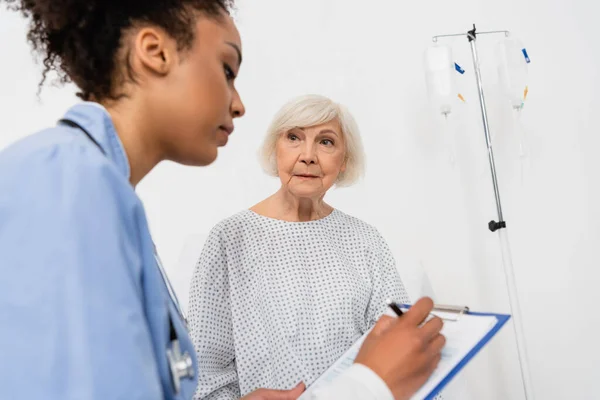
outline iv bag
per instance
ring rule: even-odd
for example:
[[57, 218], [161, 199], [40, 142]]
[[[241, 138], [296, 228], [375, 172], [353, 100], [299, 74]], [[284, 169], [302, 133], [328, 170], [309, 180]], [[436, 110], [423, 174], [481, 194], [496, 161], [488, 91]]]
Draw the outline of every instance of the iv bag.
[[524, 47], [520, 41], [514, 38], [507, 37], [497, 44], [497, 53], [499, 80], [505, 95], [513, 108], [517, 109], [521, 108], [527, 96], [528, 63], [527, 54]]
[[440, 113], [446, 116], [452, 111], [452, 106], [457, 95], [456, 93], [454, 80], [455, 68], [452, 55], [452, 50], [449, 46], [437, 44], [428, 48], [425, 55], [425, 62], [427, 86], [429, 98], [435, 110]]

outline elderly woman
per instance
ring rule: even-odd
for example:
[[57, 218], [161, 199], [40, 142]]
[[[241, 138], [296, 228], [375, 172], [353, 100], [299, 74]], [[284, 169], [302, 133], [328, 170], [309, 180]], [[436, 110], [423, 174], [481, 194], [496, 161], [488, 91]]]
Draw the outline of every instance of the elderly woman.
[[300, 382], [309, 385], [375, 323], [385, 310], [387, 300], [408, 301], [392, 255], [385, 241], [374, 227], [331, 206], [324, 201], [327, 191], [334, 186], [348, 186], [358, 179], [364, 169], [364, 156], [358, 128], [351, 114], [342, 106], [324, 97], [312, 95], [298, 98], [285, 105], [275, 117], [268, 131], [262, 152], [266, 171], [280, 178], [281, 186], [278, 191], [258, 204], [219, 223], [211, 231], [195, 270], [190, 292], [190, 330], [200, 360], [197, 399], [237, 399], [257, 388], [290, 389]]

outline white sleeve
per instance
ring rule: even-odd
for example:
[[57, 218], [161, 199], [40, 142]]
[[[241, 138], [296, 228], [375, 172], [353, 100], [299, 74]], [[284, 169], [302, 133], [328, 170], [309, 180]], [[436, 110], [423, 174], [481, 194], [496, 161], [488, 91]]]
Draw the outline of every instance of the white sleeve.
[[198, 385], [195, 396], [195, 400], [232, 400], [240, 398], [237, 370], [236, 366], [228, 278], [228, 271], [225, 244], [218, 228], [214, 228], [207, 239], [195, 269], [190, 288], [189, 314], [190, 334], [196, 350], [198, 362]]
[[387, 307], [387, 299], [402, 303], [409, 304], [410, 300], [399, 274], [394, 257], [385, 239], [375, 229], [375, 235], [371, 249], [372, 256], [370, 262], [373, 286], [368, 308], [365, 316], [366, 320], [366, 324], [370, 329], [374, 325], [384, 313]]
[[369, 368], [361, 364], [353, 364], [350, 368], [345, 371], [330, 384], [316, 391], [311, 398], [311, 400], [332, 400], [336, 399], [353, 400], [394, 400], [392, 393], [383, 380]]

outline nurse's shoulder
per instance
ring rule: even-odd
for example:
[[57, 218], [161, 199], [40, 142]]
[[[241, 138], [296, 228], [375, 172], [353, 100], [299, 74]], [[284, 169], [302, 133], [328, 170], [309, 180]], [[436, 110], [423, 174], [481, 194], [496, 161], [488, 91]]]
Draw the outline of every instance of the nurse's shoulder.
[[[113, 127], [107, 112], [99, 106], [83, 103], [72, 107], [64, 117], [70, 121], [74, 120], [80, 128], [60, 123], [30, 135], [12, 144], [0, 151], [0, 214], [2, 205], [12, 204], [21, 207], [28, 206], [32, 211], [39, 207], [49, 206], [57, 202], [61, 204], [77, 201], [92, 201], [88, 205], [101, 207], [112, 204], [101, 199], [118, 199], [119, 206], [133, 209], [141, 207], [139, 200], [129, 181], [129, 166], [125, 152]], [[90, 199], [92, 195], [98, 196]]]
[[[0, 353], [12, 362], [0, 367], [0, 398], [119, 398], [126, 394], [129, 399], [160, 399], [163, 395], [151, 335], [146, 320], [143, 300], [140, 222], [144, 217], [139, 201], [128, 181], [128, 166], [115, 141], [102, 130], [80, 120], [102, 146], [98, 146], [80, 130], [61, 125], [47, 129], [18, 141], [0, 152], [0, 274], [0, 327]], [[29, 368], [34, 358], [36, 368]]]
[[69, 176], [53, 175], [64, 169], [72, 174], [82, 173], [91, 174], [108, 178], [120, 178], [113, 180], [117, 183], [133, 190], [128, 183], [126, 176], [115, 169], [114, 163], [84, 134], [78, 130], [65, 125], [57, 124], [56, 126], [50, 127], [29, 135], [0, 150], [0, 185], [7, 184], [30, 186], [37, 182], [29, 180], [37, 176], [46, 176], [55, 181], [66, 180]]

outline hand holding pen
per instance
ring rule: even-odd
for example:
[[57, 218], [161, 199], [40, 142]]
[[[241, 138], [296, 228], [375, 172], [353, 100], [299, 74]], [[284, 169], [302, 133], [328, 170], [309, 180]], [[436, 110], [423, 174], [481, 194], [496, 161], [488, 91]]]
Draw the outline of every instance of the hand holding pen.
[[422, 298], [413, 305], [408, 311], [402, 312], [398, 306], [391, 307], [399, 318], [385, 316], [380, 319], [366, 339], [355, 361], [366, 366], [382, 378], [392, 392], [395, 398], [399, 400], [409, 399], [429, 378], [437, 366], [441, 358], [441, 351], [445, 343], [445, 337], [440, 334], [443, 324], [441, 318], [435, 317], [423, 323], [429, 316], [435, 305], [430, 298]]

